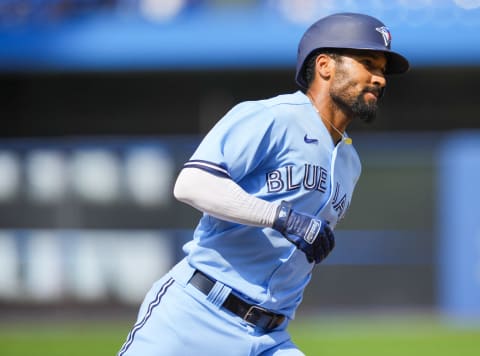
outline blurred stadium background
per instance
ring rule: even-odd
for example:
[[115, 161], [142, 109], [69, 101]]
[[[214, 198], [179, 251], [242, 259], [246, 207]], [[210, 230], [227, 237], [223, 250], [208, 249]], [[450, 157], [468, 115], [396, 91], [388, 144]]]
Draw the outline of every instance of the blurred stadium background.
[[317, 0], [0, 0], [0, 355], [75, 355], [73, 335], [92, 335], [77, 344], [89, 343], [89, 354], [114, 354], [122, 343], [148, 286], [182, 257], [181, 245], [188, 240], [200, 214], [172, 199], [172, 184], [184, 161], [188, 159], [204, 133], [235, 103], [297, 90], [293, 81], [297, 41], [307, 26], [321, 16], [340, 11], [366, 12], [383, 20], [392, 30], [394, 49], [408, 56], [413, 67], [408, 75], [392, 78], [375, 124], [354, 123], [350, 131], [363, 163], [363, 173], [347, 218], [338, 227], [338, 246], [326, 263], [318, 267], [292, 330], [306, 351], [311, 342], [323, 345], [307, 355], [427, 355], [434, 349], [436, 355], [477, 355], [480, 349], [480, 213], [476, 204], [480, 199], [480, 0]]

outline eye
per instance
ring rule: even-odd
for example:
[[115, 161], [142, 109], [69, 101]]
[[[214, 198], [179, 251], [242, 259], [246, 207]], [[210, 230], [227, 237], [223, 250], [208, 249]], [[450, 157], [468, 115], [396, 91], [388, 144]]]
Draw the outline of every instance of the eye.
[[362, 63], [366, 68], [371, 69], [373, 68], [373, 64], [371, 60], [367, 59], [363, 59], [365, 60], [362, 60]]
[[385, 67], [381, 67], [375, 64], [372, 60], [368, 59], [365, 59], [360, 62], [366, 67], [367, 70], [372, 71], [379, 71], [384, 75], [385, 75], [386, 69]]

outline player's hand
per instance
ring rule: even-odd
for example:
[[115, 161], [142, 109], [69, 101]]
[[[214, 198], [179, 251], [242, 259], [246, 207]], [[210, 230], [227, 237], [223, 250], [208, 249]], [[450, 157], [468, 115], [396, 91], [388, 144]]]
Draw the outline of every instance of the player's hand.
[[334, 235], [327, 222], [318, 219], [312, 216], [299, 213], [293, 210], [290, 203], [283, 201], [279, 207], [273, 226], [274, 229], [280, 232], [291, 242], [304, 252], [309, 262], [319, 263], [326, 258], [333, 249], [335, 245]]

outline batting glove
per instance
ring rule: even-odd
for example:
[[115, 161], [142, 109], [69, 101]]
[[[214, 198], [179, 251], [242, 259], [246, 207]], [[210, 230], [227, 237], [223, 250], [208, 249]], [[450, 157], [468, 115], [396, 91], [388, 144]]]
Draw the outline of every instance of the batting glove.
[[328, 223], [308, 215], [299, 213], [293, 210], [290, 203], [282, 201], [278, 209], [274, 223], [272, 227], [281, 233], [284, 237], [295, 245], [304, 252], [307, 258], [308, 262], [317, 264], [324, 260], [333, 249], [335, 245], [334, 235]]

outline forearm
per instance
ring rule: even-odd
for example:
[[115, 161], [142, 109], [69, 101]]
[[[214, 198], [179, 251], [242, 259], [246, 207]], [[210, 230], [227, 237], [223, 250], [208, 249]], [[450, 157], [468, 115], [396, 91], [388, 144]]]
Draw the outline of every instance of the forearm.
[[255, 226], [268, 227], [272, 226], [277, 212], [278, 204], [269, 202], [258, 198], [245, 192], [242, 188], [231, 179], [217, 176], [197, 168], [185, 168], [180, 173], [175, 184], [174, 191], [174, 196], [179, 200], [201, 211], [209, 214], [220, 219], [237, 223]]

